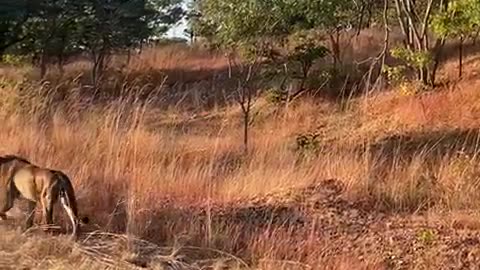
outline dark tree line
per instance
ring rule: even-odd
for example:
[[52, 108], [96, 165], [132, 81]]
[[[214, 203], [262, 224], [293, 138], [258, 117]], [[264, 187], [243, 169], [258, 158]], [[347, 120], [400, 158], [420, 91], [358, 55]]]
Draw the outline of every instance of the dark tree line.
[[181, 19], [184, 14], [181, 4], [181, 0], [1, 0], [0, 5], [0, 57], [6, 53], [30, 57], [33, 63], [40, 68], [42, 77], [45, 75], [48, 63], [56, 63], [61, 70], [67, 58], [73, 55], [84, 54], [90, 58], [93, 64], [92, 77], [94, 84], [99, 80], [108, 62], [109, 57], [113, 54], [139, 47], [151, 37], [162, 35], [175, 23]]

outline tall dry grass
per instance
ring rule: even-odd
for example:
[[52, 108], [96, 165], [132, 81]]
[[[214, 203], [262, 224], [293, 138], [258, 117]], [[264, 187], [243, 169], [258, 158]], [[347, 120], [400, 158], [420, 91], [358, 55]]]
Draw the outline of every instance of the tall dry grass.
[[[159, 111], [151, 101], [138, 98], [138, 88], [124, 89], [125, 95], [114, 101], [99, 104], [81, 94], [81, 87], [72, 82], [70, 90], [60, 98], [54, 89], [33, 83], [21, 83], [4, 77], [1, 90], [0, 117], [0, 154], [19, 154], [39, 165], [63, 170], [72, 178], [82, 214], [88, 215], [94, 224], [103, 230], [135, 235], [166, 246], [179, 242], [207, 249], [211, 248], [234, 254], [249, 264], [268, 269], [291, 269], [287, 261], [316, 268], [347, 269], [358, 262], [322, 258], [323, 249], [330, 245], [324, 239], [313, 237], [309, 230], [297, 231], [292, 227], [249, 227], [232, 220], [215, 220], [213, 209], [228, 205], [240, 207], [255, 199], [277, 191], [314, 184], [326, 179], [336, 178], [347, 186], [347, 198], [367, 200], [378, 208], [391, 213], [441, 209], [477, 209], [480, 202], [478, 194], [478, 152], [469, 136], [445, 136], [459, 129], [478, 128], [480, 122], [476, 121], [478, 97], [474, 88], [464, 88], [458, 91], [440, 92], [421, 98], [399, 97], [394, 94], [372, 97], [367, 103], [374, 108], [365, 111], [364, 100], [353, 100], [351, 109], [344, 111], [327, 102], [301, 101], [283, 114], [276, 114], [272, 105], [262, 103], [259, 119], [252, 128], [251, 153], [243, 155], [238, 107], [232, 106], [209, 112], [191, 121], [191, 115], [173, 108], [168, 111]], [[295, 135], [312, 130], [323, 132], [317, 154], [305, 159], [295, 150]], [[146, 64], [140, 57], [131, 63], [141, 71]], [[381, 269], [374, 259], [364, 269]], [[439, 136], [428, 136], [439, 130], [443, 133]], [[472, 116], [465, 121], [465, 112]], [[441, 109], [431, 104], [442, 104]]]
[[[63, 170], [72, 178], [82, 214], [88, 215], [94, 224], [103, 230], [136, 235], [157, 243], [172, 245], [181, 237], [194, 246], [209, 247], [244, 256], [245, 260], [278, 259], [276, 253], [288, 256], [288, 250], [279, 250], [274, 236], [276, 229], [269, 229], [244, 231], [241, 224], [222, 222], [213, 223], [200, 214], [201, 210], [232, 202], [240, 207], [243, 202], [280, 189], [311, 184], [322, 179], [342, 176], [353, 184], [355, 180], [348, 177], [348, 169], [344, 164], [350, 164], [352, 170], [362, 166], [352, 157], [326, 156], [301, 164], [293, 153], [290, 136], [296, 127], [283, 126], [284, 130], [280, 130], [280, 125], [271, 126], [274, 132], [254, 131], [252, 152], [244, 157], [239, 132], [234, 124], [216, 128], [217, 133], [206, 129], [196, 134], [180, 134], [182, 125], [151, 128], [148, 124], [155, 116], [149, 104], [130, 98], [102, 106], [84, 103], [76, 94], [62, 101], [52, 100], [53, 94], [44, 93], [33, 84], [29, 86], [12, 84], [1, 90], [5, 100], [1, 107], [2, 127], [0, 134], [1, 145], [0, 154], [19, 154], [39, 165]], [[292, 234], [287, 228], [282, 241], [298, 241], [289, 238]], [[292, 259], [299, 260], [311, 251], [305, 250], [303, 255], [294, 253]], [[231, 242], [232, 237], [239, 240]], [[315, 256], [308, 256], [312, 261]], [[304, 244], [298, 242], [299, 248]]]

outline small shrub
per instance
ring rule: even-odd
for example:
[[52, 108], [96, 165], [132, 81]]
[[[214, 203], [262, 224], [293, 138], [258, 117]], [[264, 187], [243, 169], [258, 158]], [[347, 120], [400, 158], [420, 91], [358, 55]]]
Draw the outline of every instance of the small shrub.
[[405, 72], [406, 71], [406, 67], [402, 65], [400, 66], [391, 67], [391, 66], [386, 65], [382, 68], [382, 72], [386, 75], [388, 80], [391, 84], [396, 85], [403, 83], [406, 79]]
[[431, 229], [423, 229], [417, 233], [417, 240], [423, 244], [426, 245], [432, 245], [436, 238], [436, 233]]
[[277, 88], [271, 88], [265, 91], [266, 93], [265, 97], [267, 101], [273, 104], [279, 104], [286, 101], [287, 99], [287, 92]]
[[315, 133], [308, 133], [304, 134], [301, 134], [296, 137], [296, 150], [304, 157], [313, 155], [317, 153], [320, 147], [319, 134]]
[[392, 56], [398, 59], [403, 61], [409, 66], [413, 68], [421, 68], [429, 66], [432, 62], [433, 58], [429, 52], [422, 52], [424, 51], [415, 52], [403, 47], [398, 47], [391, 49], [391, 52]]

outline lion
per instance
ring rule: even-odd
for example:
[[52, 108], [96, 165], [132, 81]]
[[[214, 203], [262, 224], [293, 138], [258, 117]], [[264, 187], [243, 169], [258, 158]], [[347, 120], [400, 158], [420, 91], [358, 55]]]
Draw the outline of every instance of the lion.
[[78, 216], [78, 209], [74, 189], [68, 176], [61, 171], [37, 166], [22, 158], [11, 155], [3, 157], [0, 157], [0, 218], [5, 219], [6, 217], [5, 213], [12, 208], [15, 199], [20, 198], [27, 200], [28, 204], [28, 215], [25, 225], [25, 229], [29, 228], [33, 225], [34, 211], [37, 203], [40, 202], [43, 210], [43, 219], [47, 225], [53, 224], [53, 206], [59, 199], [71, 222], [73, 227], [72, 236], [78, 237], [78, 229], [81, 223], [89, 223], [88, 216], [81, 219]]

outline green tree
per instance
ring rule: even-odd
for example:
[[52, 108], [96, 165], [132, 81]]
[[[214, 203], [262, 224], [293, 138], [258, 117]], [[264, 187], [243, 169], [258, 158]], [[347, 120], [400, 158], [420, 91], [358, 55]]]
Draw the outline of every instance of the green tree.
[[363, 25], [360, 12], [360, 7], [356, 5], [354, 1], [346, 0], [325, 0], [321, 1], [301, 0], [273, 0], [257, 1], [253, 0], [241, 1], [232, 0], [222, 1], [204, 0], [195, 3], [196, 15], [191, 27], [198, 35], [203, 36], [216, 43], [225, 44], [240, 42], [250, 42], [261, 37], [284, 37], [299, 31], [314, 29], [323, 31], [329, 39], [331, 47], [332, 56], [334, 65], [341, 61], [339, 38], [342, 31], [350, 27]]
[[36, 10], [36, 2], [27, 0], [4, 0], [0, 2], [0, 58], [5, 51], [10, 47], [25, 39], [28, 33], [24, 32], [24, 25], [27, 21], [33, 14]]
[[404, 36], [404, 48], [400, 48], [393, 51], [393, 56], [402, 59], [410, 66], [417, 70], [418, 78], [421, 81], [425, 84], [432, 83], [432, 76], [429, 76], [429, 66], [431, 58], [429, 43], [430, 44], [428, 33], [428, 23], [432, 15], [432, 13], [436, 0], [428, 0], [426, 8], [423, 4], [423, 0], [420, 4], [413, 0], [394, 0], [397, 19]]
[[109, 58], [112, 54], [140, 46], [153, 36], [158, 36], [163, 34], [184, 15], [180, 4], [182, 0], [54, 0], [20, 1], [6, 0], [0, 4], [0, 54], [5, 48], [14, 46], [17, 53], [33, 55], [35, 62], [39, 64], [42, 76], [45, 75], [48, 59], [56, 58], [61, 68], [65, 60], [65, 56], [86, 51], [93, 61], [92, 78], [95, 86], [99, 80], [108, 63]]
[[456, 0], [448, 3], [447, 8], [440, 13], [436, 14], [431, 22], [434, 33], [443, 39], [452, 38], [458, 38], [460, 42], [459, 47], [459, 77], [462, 77], [463, 61], [463, 44], [466, 39], [474, 35], [474, 33], [478, 31], [480, 26], [480, 2], [475, 0]]
[[35, 64], [40, 66], [40, 73], [42, 78], [47, 70], [47, 64], [55, 58], [61, 71], [66, 57], [72, 54], [80, 52], [80, 49], [78, 45], [77, 32], [79, 28], [79, 23], [84, 6], [80, 2], [71, 0], [44, 0], [38, 2], [35, 12], [23, 25], [23, 29], [27, 34], [25, 38], [17, 44], [16, 51], [24, 55], [31, 55]]
[[[340, 53], [339, 38], [340, 32], [359, 22], [356, 13], [358, 9], [351, 0], [327, 0], [321, 1], [299, 0], [267, 0], [263, 1], [249, 0], [242, 1], [236, 0], [217, 1], [213, 0], [203, 0], [194, 4], [195, 13], [190, 22], [191, 31], [206, 38], [215, 46], [240, 53], [247, 64], [249, 68], [239, 68], [249, 74], [241, 78], [248, 78], [248, 82], [252, 82], [251, 69], [257, 70], [261, 64], [270, 63], [275, 67], [284, 67], [274, 74], [281, 74], [284, 78], [282, 85], [289, 79], [298, 80], [299, 84], [296, 90], [290, 93], [290, 86], [286, 94], [289, 100], [303, 93], [306, 88], [305, 83], [316, 60], [321, 59], [331, 52], [334, 66], [340, 61]], [[244, 114], [244, 143], [248, 141], [249, 108], [252, 103], [249, 92], [242, 92], [253, 87], [247, 87], [244, 79], [241, 89], [241, 107]], [[322, 32], [329, 40], [332, 49], [328, 50], [322, 43], [323, 39], [317, 39], [316, 32]], [[258, 76], [260, 73], [252, 72]]]
[[[227, 51], [227, 57], [229, 58], [230, 68], [229, 74], [231, 79], [236, 81], [237, 88], [234, 94], [243, 114], [243, 139], [245, 152], [248, 152], [249, 132], [252, 116], [252, 107], [257, 91], [255, 84], [259, 78], [258, 74], [261, 66], [261, 59], [269, 46], [269, 38], [283, 31], [282, 21], [277, 20], [281, 18], [282, 6], [275, 6], [276, 0], [257, 1], [253, 0], [240, 1], [236, 0], [219, 1], [211, 0], [205, 0], [196, 3], [197, 15], [191, 27], [196, 33], [208, 39], [212, 44]], [[236, 58], [234, 53], [241, 53], [241, 59]]]
[[111, 1], [103, 0], [85, 0], [85, 5], [79, 20], [79, 27], [77, 35], [79, 45], [83, 47], [90, 56], [93, 64], [92, 73], [92, 81], [95, 86], [101, 78], [108, 64], [109, 59], [112, 53], [128, 49], [137, 46], [143, 42], [154, 33], [152, 23], [158, 15], [151, 5], [141, 0], [124, 1], [120, 0]]

